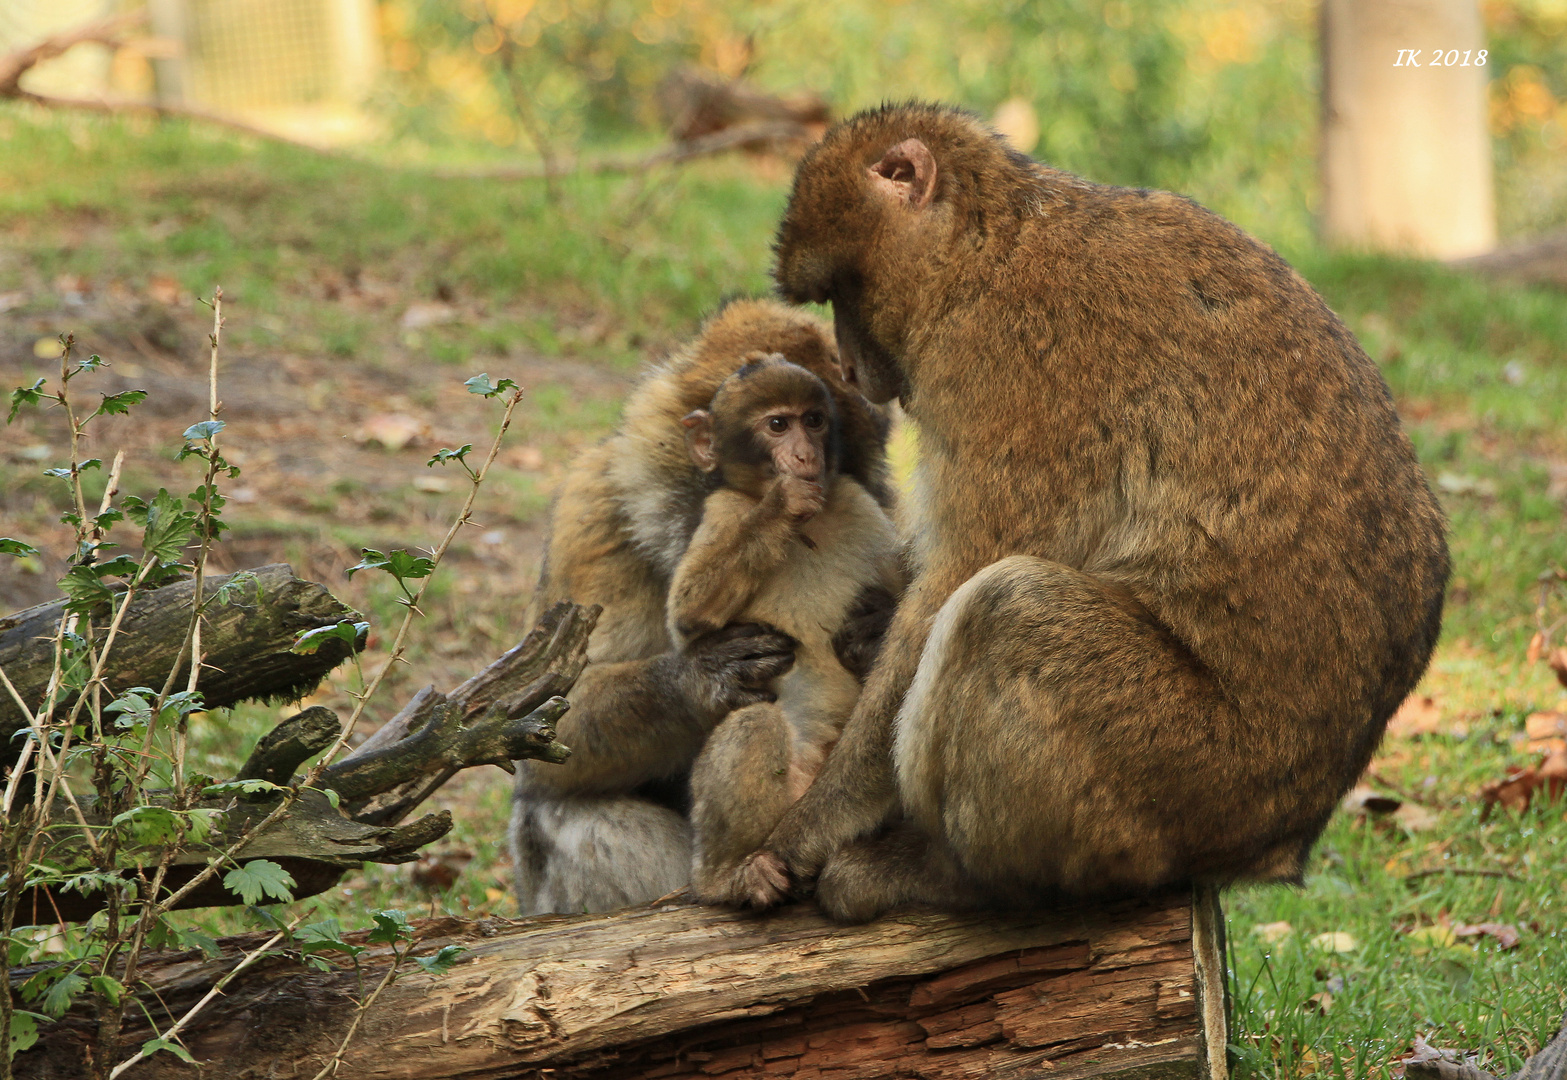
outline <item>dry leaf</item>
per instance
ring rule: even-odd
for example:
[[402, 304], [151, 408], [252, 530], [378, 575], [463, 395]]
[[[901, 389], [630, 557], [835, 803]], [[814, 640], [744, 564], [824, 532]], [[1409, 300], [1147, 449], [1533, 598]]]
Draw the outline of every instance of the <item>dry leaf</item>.
[[181, 286], [177, 280], [168, 275], [154, 275], [147, 282], [146, 293], [149, 298], [165, 306], [173, 307], [180, 303], [182, 293]]
[[412, 869], [411, 875], [414, 883], [426, 889], [437, 890], [450, 889], [473, 857], [473, 852], [463, 849], [452, 849], [447, 851], [427, 854], [421, 857]]
[[1411, 1051], [1394, 1060], [1395, 1063], [1402, 1062], [1406, 1067], [1411, 1064], [1419, 1064], [1434, 1065], [1438, 1062], [1444, 1062], [1454, 1066], [1467, 1064], [1473, 1066], [1478, 1056], [1471, 1054], [1462, 1054], [1457, 1050], [1441, 1049], [1433, 1046], [1417, 1034], [1413, 1040]]
[[1529, 751], [1546, 753], [1567, 750], [1567, 713], [1550, 711], [1532, 713], [1526, 720], [1526, 728]]
[[1403, 828], [1411, 832], [1425, 831], [1434, 827], [1438, 822], [1437, 814], [1422, 806], [1412, 803], [1399, 805], [1392, 816]]
[[538, 471], [544, 467], [545, 459], [541, 450], [532, 446], [522, 446], [508, 452], [505, 459], [514, 467], [528, 471]]
[[1274, 944], [1293, 934], [1293, 927], [1286, 921], [1280, 921], [1266, 924], [1259, 924], [1253, 928], [1253, 934], [1268, 944]]
[[1453, 935], [1460, 938], [1484, 936], [1492, 938], [1503, 951], [1514, 948], [1519, 944], [1520, 934], [1514, 925], [1491, 922], [1477, 924], [1454, 923], [1451, 928]]
[[1389, 796], [1381, 795], [1368, 785], [1357, 785], [1342, 800], [1341, 807], [1348, 812], [1367, 814], [1388, 814], [1398, 810], [1402, 804], [1401, 800]]
[[1548, 665], [1556, 675], [1562, 686], [1567, 687], [1567, 647], [1561, 647], [1552, 651], [1547, 661]]
[[1389, 722], [1387, 730], [1389, 736], [1404, 737], [1432, 734], [1437, 731], [1441, 718], [1441, 709], [1431, 696], [1410, 695], [1403, 703]]
[[1333, 1004], [1333, 993], [1323, 991], [1312, 995], [1302, 1003], [1302, 1008], [1307, 1011], [1314, 1012], [1321, 1016], [1329, 1013]]
[[1496, 804], [1521, 813], [1527, 810], [1536, 792], [1543, 789], [1548, 800], [1555, 802], [1567, 787], [1567, 751], [1554, 751], [1536, 765], [1526, 768], [1511, 765], [1505, 778], [1485, 784], [1479, 793], [1483, 802], [1482, 821], [1486, 819]]
[[1545, 639], [1543, 631], [1536, 631], [1531, 638], [1526, 651], [1526, 661], [1530, 664], [1536, 663], [1544, 653]]
[[1448, 947], [1456, 944], [1456, 935], [1454, 930], [1450, 925], [1440, 924], [1425, 926], [1409, 931], [1407, 936], [1412, 940], [1421, 941], [1435, 947]]
[[430, 425], [420, 418], [400, 413], [384, 413], [370, 416], [360, 426], [354, 437], [360, 444], [374, 442], [391, 451], [397, 451], [428, 438], [431, 433]]
[[428, 326], [449, 323], [457, 318], [457, 310], [450, 305], [443, 303], [414, 303], [407, 308], [401, 318], [401, 327], [406, 330], [420, 329]]
[[1311, 944], [1316, 948], [1335, 953], [1346, 953], [1356, 951], [1358, 947], [1358, 943], [1352, 935], [1344, 932], [1327, 932], [1316, 936], [1311, 939]]

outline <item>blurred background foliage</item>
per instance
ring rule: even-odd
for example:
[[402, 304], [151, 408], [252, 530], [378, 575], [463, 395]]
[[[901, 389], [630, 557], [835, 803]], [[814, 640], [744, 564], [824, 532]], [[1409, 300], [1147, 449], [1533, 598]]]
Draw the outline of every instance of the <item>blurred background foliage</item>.
[[[654, 140], [659, 129], [658, 86], [671, 70], [689, 63], [781, 93], [807, 89], [823, 94], [841, 115], [886, 100], [914, 97], [958, 102], [989, 118], [1008, 108], [1019, 140], [1038, 158], [1100, 180], [1182, 190], [1287, 248], [1309, 240], [1313, 218], [1318, 128], [1317, 5], [1310, 0], [914, 0], [845, 0], [831, 5], [789, 0], [734, 5], [712, 0], [386, 0], [380, 6], [387, 70], [376, 104], [392, 135], [439, 154], [472, 154], [474, 144], [512, 153], [549, 153]], [[1491, 109], [1503, 234], [1511, 236], [1567, 223], [1567, 0], [1487, 0], [1482, 7], [1490, 45]]]

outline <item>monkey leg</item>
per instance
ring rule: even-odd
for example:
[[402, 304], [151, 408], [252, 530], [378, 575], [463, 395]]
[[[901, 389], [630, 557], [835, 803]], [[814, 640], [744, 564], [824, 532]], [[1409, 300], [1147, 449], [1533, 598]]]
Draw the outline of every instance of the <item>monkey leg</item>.
[[907, 903], [929, 904], [951, 910], [982, 906], [990, 897], [967, 880], [951, 856], [924, 831], [902, 821], [877, 834], [851, 842], [829, 857], [817, 880], [815, 897], [822, 911], [837, 922], [865, 923], [895, 906]]
[[691, 823], [693, 832], [692, 891], [696, 898], [706, 903], [742, 903], [744, 898], [736, 890], [736, 870], [748, 855], [760, 846], [799, 793], [791, 775], [791, 727], [778, 704], [760, 703], [734, 711], [713, 731], [693, 768], [691, 777], [692, 799]]
[[653, 900], [687, 886], [691, 873], [690, 825], [676, 811], [633, 795], [528, 799], [521, 790], [514, 799], [509, 834], [519, 906], [523, 915], [608, 911]]
[[1247, 735], [1248, 726], [1210, 674], [1142, 605], [1108, 580], [1041, 559], [1016, 555], [990, 565], [963, 584], [942, 604], [895, 724], [893, 759], [905, 814], [945, 845], [969, 877], [998, 897], [1139, 893], [1197, 875], [1223, 874], [1269, 861], [1275, 874], [1297, 864], [1320, 821], [1291, 821], [1290, 771], [1276, 746]]

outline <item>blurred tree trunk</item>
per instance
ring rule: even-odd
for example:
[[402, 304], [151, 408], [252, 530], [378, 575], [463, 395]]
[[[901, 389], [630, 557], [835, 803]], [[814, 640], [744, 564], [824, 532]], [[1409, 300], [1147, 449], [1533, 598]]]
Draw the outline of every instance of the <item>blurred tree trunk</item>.
[[1478, 62], [1485, 43], [1476, 0], [1322, 0], [1323, 121], [1323, 235], [1330, 244], [1445, 258], [1471, 256], [1493, 248], [1496, 240], [1492, 168], [1485, 95], [1489, 66]]

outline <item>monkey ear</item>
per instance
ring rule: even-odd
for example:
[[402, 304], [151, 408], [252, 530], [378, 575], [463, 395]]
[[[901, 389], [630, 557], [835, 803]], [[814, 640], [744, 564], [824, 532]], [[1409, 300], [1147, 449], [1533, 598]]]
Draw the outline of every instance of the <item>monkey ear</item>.
[[719, 466], [713, 446], [712, 415], [708, 410], [696, 409], [684, 416], [680, 421], [685, 430], [685, 437], [689, 454], [696, 465], [703, 473], [711, 473]]
[[910, 138], [888, 149], [880, 161], [869, 167], [867, 171], [874, 188], [914, 209], [922, 209], [933, 199], [937, 178], [937, 167], [935, 159], [926, 145], [918, 138]]

